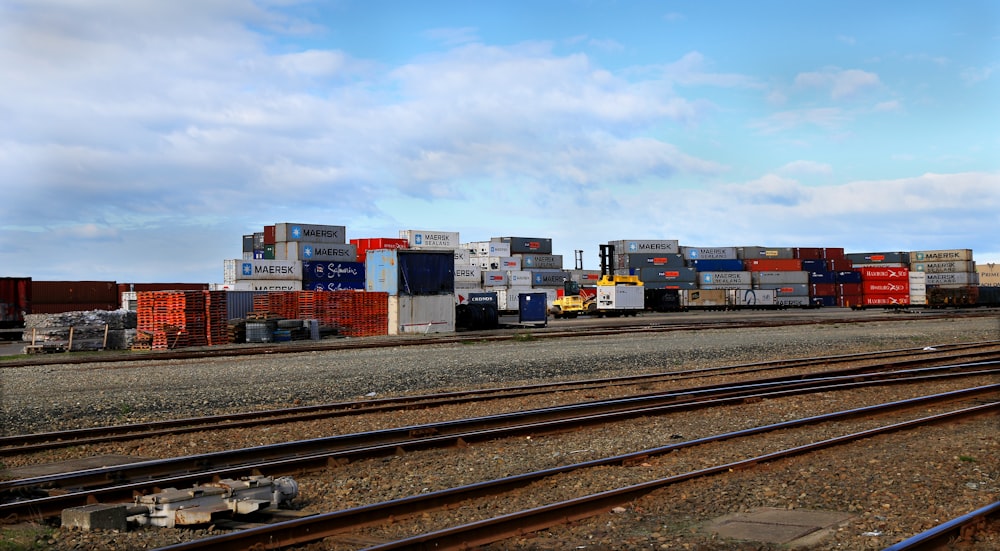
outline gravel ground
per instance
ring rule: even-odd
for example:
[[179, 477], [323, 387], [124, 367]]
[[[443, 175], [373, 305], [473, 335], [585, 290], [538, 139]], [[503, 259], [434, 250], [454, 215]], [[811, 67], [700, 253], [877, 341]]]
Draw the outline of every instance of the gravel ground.
[[[995, 317], [672, 333], [556, 340], [525, 340], [494, 344], [475, 343], [193, 361], [9, 368], [0, 370], [5, 433], [10, 434], [326, 402], [375, 396], [611, 375], [622, 375], [754, 362], [769, 359], [915, 347], [1000, 338]], [[997, 500], [1000, 475], [996, 418], [987, 418], [948, 429], [927, 429], [920, 438], [934, 446], [917, 445], [907, 436], [875, 439], [851, 453], [823, 452], [818, 458], [789, 460], [762, 472], [740, 472], [722, 480], [685, 483], [686, 487], [661, 492], [615, 514], [495, 545], [495, 549], [780, 549], [778, 545], [720, 541], [699, 528], [712, 517], [757, 506], [846, 510], [858, 516], [814, 549], [879, 549], [908, 534]], [[598, 433], [570, 433], [517, 443], [499, 442], [473, 446], [460, 453], [446, 450], [354, 463], [338, 469], [333, 476], [309, 475], [299, 479], [302, 490], [298, 506], [309, 512], [342, 508], [664, 444], [663, 435], [687, 439], [849, 406], [832, 395], [822, 400], [788, 401], [778, 407], [750, 404], [685, 420], [647, 419]], [[57, 530], [40, 538], [40, 549], [142, 549], [200, 536], [204, 531], [140, 530], [118, 535]], [[196, 434], [170, 440], [78, 450], [78, 454], [119, 453], [151, 455], [166, 449], [178, 454], [256, 444], [270, 435]], [[469, 411], [415, 412], [356, 423], [414, 424], [442, 416], [472, 416], [481, 412]], [[848, 397], [852, 404], [875, 403], [916, 391], [894, 387]], [[299, 436], [348, 432], [353, 428], [340, 424], [281, 431]], [[649, 462], [659, 473], [681, 468], [696, 456], [674, 453], [669, 463]], [[886, 472], [907, 461], [926, 467], [911, 476]], [[996, 526], [989, 537], [972, 549], [997, 549]], [[697, 456], [698, 460], [748, 452], [728, 449]], [[495, 515], [494, 505], [478, 507]], [[858, 486], [858, 476], [871, 483]]]

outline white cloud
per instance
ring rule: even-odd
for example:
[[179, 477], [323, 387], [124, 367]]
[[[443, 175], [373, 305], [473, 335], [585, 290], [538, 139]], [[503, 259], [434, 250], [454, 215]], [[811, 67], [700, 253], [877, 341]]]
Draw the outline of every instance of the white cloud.
[[795, 85], [800, 88], [816, 88], [828, 90], [832, 99], [837, 100], [848, 99], [857, 95], [866, 90], [880, 86], [881, 83], [878, 74], [856, 69], [843, 70], [838, 68], [829, 68], [822, 71], [800, 73], [795, 78]]
[[782, 174], [827, 175], [833, 172], [831, 165], [814, 161], [798, 160], [786, 164], [777, 171]]

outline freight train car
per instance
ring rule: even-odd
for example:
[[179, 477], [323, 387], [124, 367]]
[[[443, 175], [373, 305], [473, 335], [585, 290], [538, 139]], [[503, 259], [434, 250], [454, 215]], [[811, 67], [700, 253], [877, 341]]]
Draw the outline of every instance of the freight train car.
[[21, 278], [17, 277], [1, 277], [0, 282], [0, 339], [7, 340], [18, 340], [22, 337], [19, 329], [24, 327], [24, 316], [31, 313], [32, 286], [30, 277]]
[[956, 287], [928, 286], [927, 293], [927, 307], [935, 309], [944, 308], [1000, 307], [1000, 287], [973, 285], [965, 285]]

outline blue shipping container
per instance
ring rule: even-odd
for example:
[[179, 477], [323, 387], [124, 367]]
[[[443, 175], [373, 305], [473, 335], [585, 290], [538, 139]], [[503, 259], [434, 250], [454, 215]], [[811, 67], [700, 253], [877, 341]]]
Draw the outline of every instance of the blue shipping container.
[[811, 283], [837, 283], [837, 279], [836, 272], [832, 272], [823, 270], [815, 270], [810, 272], [809, 278]]
[[827, 271], [826, 263], [826, 259], [802, 259], [802, 270], [812, 272]]
[[836, 283], [861, 283], [862, 279], [861, 272], [859, 271], [840, 271], [836, 273]]
[[547, 320], [547, 293], [522, 293], [518, 296], [519, 304], [519, 321], [522, 323], [545, 323]]
[[312, 282], [359, 282], [364, 283], [365, 279], [365, 264], [362, 262], [331, 262], [307, 261], [303, 263], [303, 281]]
[[744, 271], [744, 262], [739, 259], [698, 259], [688, 261], [688, 265], [700, 271], [713, 272], [721, 272]]
[[365, 281], [312, 281], [310, 282], [303, 282], [303, 290], [322, 291], [362, 290], [365, 289]]
[[396, 249], [367, 250], [366, 265], [366, 287], [368, 291], [385, 292], [392, 296], [403, 295], [433, 295], [454, 293], [454, 251], [439, 251]]

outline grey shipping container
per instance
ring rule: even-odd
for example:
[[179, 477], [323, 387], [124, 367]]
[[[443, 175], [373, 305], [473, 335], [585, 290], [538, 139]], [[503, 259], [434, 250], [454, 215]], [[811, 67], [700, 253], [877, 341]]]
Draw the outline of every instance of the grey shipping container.
[[700, 284], [703, 286], [709, 285], [718, 287], [730, 285], [739, 286], [749, 286], [752, 282], [751, 272], [743, 271], [737, 271], [735, 272], [700, 272], [698, 276]]
[[686, 247], [681, 247], [681, 253], [683, 258], [691, 260], [707, 260], [734, 259], [738, 258], [736, 248], [734, 247]]
[[749, 260], [764, 259], [790, 259], [794, 258], [794, 249], [789, 247], [771, 247], [751, 246], [737, 247], [737, 257], [743, 259]]
[[644, 282], [697, 282], [697, 271], [693, 268], [684, 267], [678, 268], [647, 267], [639, 269], [639, 279]]
[[521, 269], [561, 269], [563, 266], [563, 255], [539, 254], [521, 254]]
[[785, 284], [806, 284], [810, 282], [810, 272], [806, 271], [762, 271], [753, 273], [752, 279], [754, 284], [760, 286], [776, 284], [784, 285]]
[[947, 249], [945, 250], [912, 251], [909, 255], [909, 263], [922, 262], [964, 261], [973, 261], [973, 251], [970, 249]]
[[677, 268], [685, 266], [684, 257], [678, 253], [630, 253], [628, 254], [616, 254], [614, 260], [616, 268], [622, 269], [627, 268], [641, 268], [654, 266], [668, 268]]
[[642, 253], [680, 253], [679, 240], [627, 240], [619, 240], [609, 241], [608, 244], [613, 246], [615, 254]]
[[510, 244], [510, 254], [527, 254], [552, 255], [552, 242], [551, 238], [530, 237], [501, 237], [500, 242]]
[[877, 264], [894, 263], [909, 264], [909, 252], [889, 251], [887, 252], [876, 252], [848, 253], [844, 255], [846, 259], [852, 261], [855, 265], [862, 264]]
[[283, 222], [275, 225], [275, 242], [282, 242], [300, 241], [312, 243], [329, 243], [342, 244], [346, 243], [346, 230], [345, 226], [324, 225], [304, 224]]

